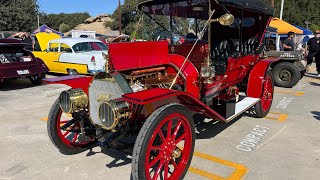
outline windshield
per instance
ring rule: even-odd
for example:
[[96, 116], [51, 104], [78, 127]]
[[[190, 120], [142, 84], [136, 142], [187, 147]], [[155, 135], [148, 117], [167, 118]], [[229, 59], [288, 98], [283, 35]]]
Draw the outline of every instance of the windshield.
[[78, 43], [76, 44], [72, 47], [74, 51], [74, 52], [78, 53], [76, 52], [80, 52], [97, 51], [107, 51], [108, 49], [106, 45], [101, 42], [81, 42], [83, 43]]
[[186, 0], [172, 3], [156, 4], [145, 5], [142, 9], [143, 14], [145, 15], [142, 21], [142, 29], [137, 31], [137, 39], [150, 40], [168, 40], [170, 44], [178, 44], [182, 43], [186, 41], [194, 41], [200, 36], [200, 32], [204, 26], [208, 15], [208, 0], [200, 0], [192, 1]]

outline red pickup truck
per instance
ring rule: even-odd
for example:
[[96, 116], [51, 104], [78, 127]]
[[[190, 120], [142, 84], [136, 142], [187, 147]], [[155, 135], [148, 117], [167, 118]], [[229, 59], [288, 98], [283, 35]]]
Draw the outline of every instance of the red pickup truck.
[[35, 57], [31, 52], [24, 49], [25, 44], [23, 44], [20, 40], [12, 39], [0, 39], [0, 83], [1, 83], [8, 79], [14, 79], [22, 77], [29, 78], [32, 84], [38, 85], [42, 83], [42, 79], [46, 76], [45, 75], [48, 71], [47, 67], [41, 59]]

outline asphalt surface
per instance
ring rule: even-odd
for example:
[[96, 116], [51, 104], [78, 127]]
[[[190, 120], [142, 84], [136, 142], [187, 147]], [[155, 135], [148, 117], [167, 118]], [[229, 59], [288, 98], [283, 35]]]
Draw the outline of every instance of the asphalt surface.
[[[185, 179], [244, 179], [249, 180], [298, 179], [319, 180], [320, 174], [320, 79], [310, 76], [302, 79], [298, 85], [291, 89], [276, 88], [274, 99], [271, 111], [267, 117], [262, 119], [253, 118], [249, 111], [228, 124], [216, 123], [207, 119], [202, 122], [200, 118], [196, 119], [197, 127], [197, 136], [195, 152], [191, 166]], [[62, 90], [69, 88], [63, 85], [52, 85], [32, 86], [28, 80], [21, 79], [8, 82], [0, 87], [0, 180], [7, 179], [111, 179], [123, 180], [130, 179], [131, 164], [131, 157], [117, 151], [105, 150], [101, 152], [100, 148], [94, 148], [92, 152], [85, 152], [77, 155], [67, 156], [60, 153], [49, 140], [46, 127], [46, 119], [51, 106]]]

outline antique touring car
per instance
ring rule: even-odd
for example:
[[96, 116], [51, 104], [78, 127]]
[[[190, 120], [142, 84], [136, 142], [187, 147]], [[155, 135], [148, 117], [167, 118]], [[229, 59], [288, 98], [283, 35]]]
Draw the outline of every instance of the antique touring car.
[[30, 52], [24, 49], [25, 45], [20, 40], [14, 39], [0, 39], [0, 83], [8, 79], [14, 79], [18, 78], [25, 77], [30, 79], [31, 83], [37, 85], [41, 84], [43, 79], [48, 71], [47, 67], [41, 59], [37, 58]]
[[[169, 41], [162, 41], [130, 42], [111, 43], [108, 51], [106, 67], [107, 72], [97, 74], [94, 78], [88, 77], [64, 77], [64, 79], [49, 79], [48, 83], [65, 83], [73, 88], [63, 92], [53, 105], [49, 115], [48, 126], [48, 133], [54, 145], [64, 154], [73, 154], [78, 153], [97, 145], [109, 148], [121, 149], [133, 147], [132, 160], [132, 178], [136, 180], [151, 179], [181, 179], [185, 176], [191, 161], [195, 144], [195, 126], [191, 112], [198, 113], [218, 121], [229, 122], [253, 106], [257, 117], [263, 117], [267, 115], [272, 104], [274, 89], [272, 74], [268, 70], [274, 59], [263, 59], [260, 55], [264, 48], [262, 43], [265, 30], [273, 14], [273, 9], [261, 1], [256, 0], [139, 0], [138, 9], [153, 20], [158, 27], [169, 27], [172, 37], [177, 37], [173, 29], [182, 29], [178, 24], [184, 18], [194, 21], [203, 20], [201, 31], [196, 28], [195, 33], [198, 37], [193, 41], [175, 43], [174, 39]], [[163, 22], [170, 22], [167, 26], [156, 20], [158, 16], [162, 17]]]

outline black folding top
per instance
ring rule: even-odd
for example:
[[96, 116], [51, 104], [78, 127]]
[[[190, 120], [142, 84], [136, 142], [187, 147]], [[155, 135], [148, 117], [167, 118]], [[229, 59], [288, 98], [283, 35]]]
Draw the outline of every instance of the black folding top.
[[[269, 5], [265, 3], [261, 0], [209, 0], [213, 3], [211, 4], [215, 4], [216, 1], [222, 4], [228, 4], [232, 5], [237, 6], [240, 8], [242, 7], [246, 9], [249, 9], [255, 11], [261, 12], [269, 15], [273, 15], [274, 13], [274, 8], [273, 8]], [[175, 2], [188, 1], [192, 2], [205, 1], [210, 1], [208, 0], [138, 0], [138, 8], [140, 9], [144, 6], [146, 5], [163, 4], [170, 2], [175, 3]]]

